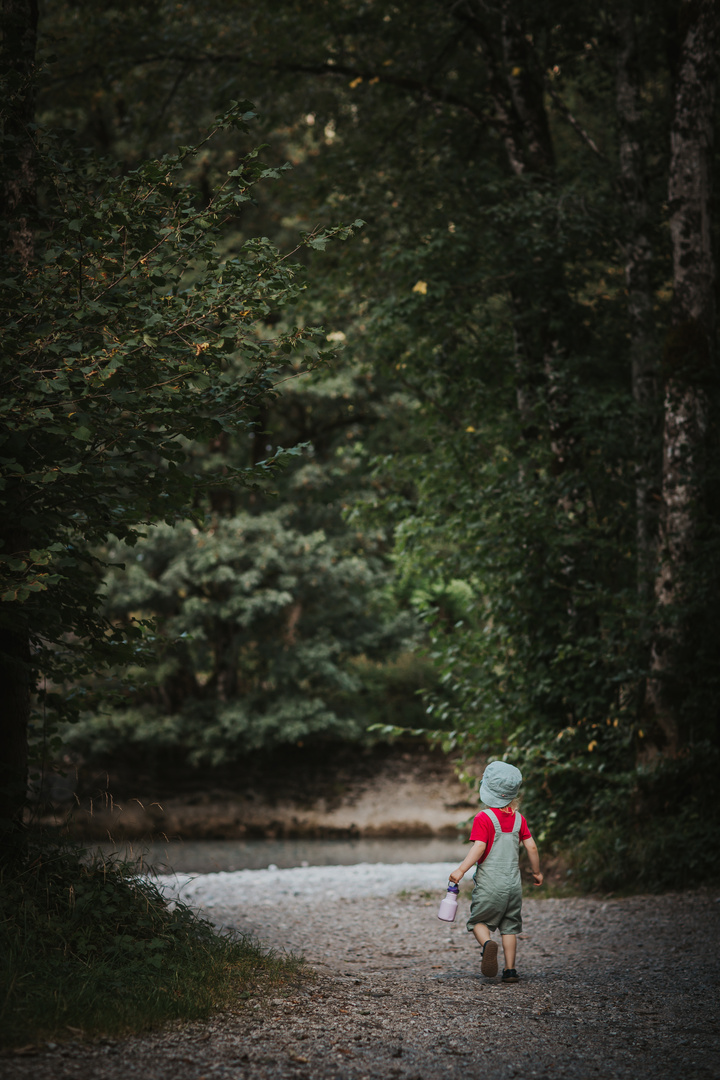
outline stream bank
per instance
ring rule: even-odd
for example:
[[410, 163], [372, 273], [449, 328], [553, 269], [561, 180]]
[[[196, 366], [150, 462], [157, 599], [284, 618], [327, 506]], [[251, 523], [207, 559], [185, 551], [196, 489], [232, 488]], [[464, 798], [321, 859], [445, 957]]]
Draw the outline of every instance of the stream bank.
[[200, 840], [291, 839], [455, 838], [479, 807], [477, 792], [457, 779], [455, 761], [440, 752], [413, 744], [404, 746], [332, 747], [307, 751], [297, 748], [272, 755], [257, 755], [221, 769], [190, 770], [169, 761], [83, 764], [69, 765], [47, 785], [47, 808], [35, 817], [37, 823], [84, 841]]

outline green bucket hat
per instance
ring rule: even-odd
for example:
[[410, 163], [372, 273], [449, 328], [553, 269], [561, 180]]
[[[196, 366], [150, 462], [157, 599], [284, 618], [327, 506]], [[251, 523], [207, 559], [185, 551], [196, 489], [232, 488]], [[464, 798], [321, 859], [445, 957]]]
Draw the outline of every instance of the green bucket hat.
[[480, 799], [487, 806], [491, 808], [500, 808], [505, 806], [517, 797], [522, 780], [522, 775], [519, 769], [509, 763], [501, 761], [496, 761], [488, 765], [483, 775], [480, 787]]

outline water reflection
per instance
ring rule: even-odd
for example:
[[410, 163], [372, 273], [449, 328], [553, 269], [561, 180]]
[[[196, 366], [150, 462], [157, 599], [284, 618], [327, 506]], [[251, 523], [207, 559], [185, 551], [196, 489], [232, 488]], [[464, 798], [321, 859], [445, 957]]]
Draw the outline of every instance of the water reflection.
[[116, 851], [125, 859], [139, 862], [143, 869], [163, 873], [204, 873], [273, 867], [282, 868], [310, 866], [351, 865], [361, 863], [384, 863], [388, 864], [460, 861], [464, 854], [464, 845], [456, 839], [407, 839], [307, 840], [214, 840], [164, 841], [98, 845], [98, 849], [106, 855]]

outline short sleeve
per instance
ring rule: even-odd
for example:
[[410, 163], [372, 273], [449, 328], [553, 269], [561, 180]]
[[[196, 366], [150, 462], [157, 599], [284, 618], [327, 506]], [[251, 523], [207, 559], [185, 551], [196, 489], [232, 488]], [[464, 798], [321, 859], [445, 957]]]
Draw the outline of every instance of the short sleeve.
[[495, 831], [488, 817], [484, 812], [480, 812], [475, 818], [473, 824], [470, 837], [471, 842], [481, 841], [487, 844], [494, 838]]
[[522, 841], [532, 838], [532, 835], [528, 827], [527, 822], [523, 815], [521, 815], [521, 824], [519, 834], [519, 840]]

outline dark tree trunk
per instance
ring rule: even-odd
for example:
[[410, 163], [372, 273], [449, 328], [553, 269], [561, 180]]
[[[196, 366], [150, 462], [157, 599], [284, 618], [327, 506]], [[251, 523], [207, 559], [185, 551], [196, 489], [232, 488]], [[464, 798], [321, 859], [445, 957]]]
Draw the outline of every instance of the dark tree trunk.
[[518, 150], [515, 155], [515, 171], [542, 174], [551, 174], [555, 167], [554, 152], [544, 100], [543, 78], [531, 45], [526, 36], [526, 28], [521, 21], [516, 0], [503, 0], [501, 7], [501, 26], [504, 75], [512, 105]]
[[[3, 133], [6, 149], [2, 168], [3, 222], [9, 257], [28, 267], [33, 257], [33, 218], [35, 195], [32, 141], [29, 126], [34, 116], [34, 71], [38, 12], [36, 0], [2, 0], [3, 34], [0, 46], [0, 71], [7, 87], [3, 110]], [[2, 697], [0, 712], [0, 830], [3, 858], [9, 858], [21, 845], [21, 825], [27, 786], [27, 734], [31, 687], [29, 634], [13, 604], [7, 603], [0, 615], [0, 693]], [[19, 522], [4, 522], [0, 527], [0, 542], [4, 553], [22, 553], [30, 546]]]
[[7, 227], [11, 250], [23, 265], [28, 265], [33, 255], [33, 235], [31, 216], [35, 198], [35, 179], [33, 167], [33, 145], [28, 125], [34, 120], [34, 74], [38, 13], [37, 0], [2, 0], [3, 25], [0, 46], [0, 72], [8, 89], [3, 108], [3, 132], [6, 142], [2, 182], [4, 201], [3, 215]]
[[213, 638], [214, 652], [214, 672], [211, 682], [218, 700], [222, 702], [229, 702], [238, 696], [239, 689], [238, 672], [238, 652], [239, 644], [235, 626], [229, 621], [216, 619]]
[[[532, 46], [528, 41], [516, 0], [504, 0], [491, 12], [486, 5], [475, 0], [468, 0], [465, 4], [456, 5], [452, 14], [473, 32], [479, 41], [489, 76], [489, 87], [498, 127], [502, 132], [508, 167], [515, 176], [551, 180], [555, 169], [555, 157], [544, 100], [543, 76]], [[556, 347], [548, 330], [553, 302], [543, 294], [536, 281], [531, 283], [515, 281], [510, 287], [514, 342], [514, 359], [516, 375], [516, 399], [524, 440], [534, 442], [538, 436], [538, 396], [554, 369]], [[563, 279], [562, 266], [558, 263], [555, 267], [544, 266], [543, 281], [556, 286]]]
[[659, 567], [655, 583], [657, 621], [647, 693], [649, 709], [665, 735], [667, 753], [673, 754], [688, 739], [682, 723], [683, 690], [677, 660], [683, 637], [682, 611], [685, 577], [694, 557], [702, 495], [700, 470], [707, 427], [708, 410], [707, 381], [715, 362], [715, 270], [711, 242], [711, 179], [714, 106], [720, 14], [718, 0], [685, 0], [680, 9], [682, 42], [671, 137], [669, 204], [674, 286], [671, 326], [664, 353], [665, 376], [662, 493]]
[[640, 86], [637, 38], [633, 13], [626, 6], [618, 12], [615, 21], [619, 45], [616, 72], [616, 107], [619, 130], [620, 187], [626, 212], [627, 228], [624, 250], [630, 344], [632, 391], [637, 410], [635, 438], [635, 490], [638, 593], [648, 603], [652, 595], [652, 580], [657, 558], [658, 500], [661, 483], [660, 414], [658, 399], [658, 345], [654, 327], [653, 294], [651, 276], [652, 250], [648, 233], [649, 211], [641, 132]]
[[30, 685], [30, 657], [27, 633], [22, 630], [0, 627], [0, 673], [2, 700], [0, 711], [0, 839], [0, 846], [4, 846], [9, 834], [17, 832], [25, 805], [27, 784], [27, 731], [29, 715]]

